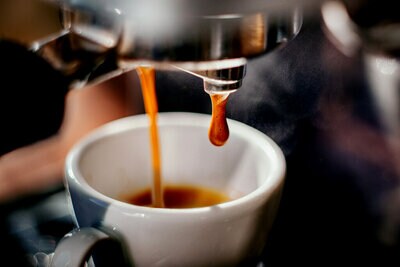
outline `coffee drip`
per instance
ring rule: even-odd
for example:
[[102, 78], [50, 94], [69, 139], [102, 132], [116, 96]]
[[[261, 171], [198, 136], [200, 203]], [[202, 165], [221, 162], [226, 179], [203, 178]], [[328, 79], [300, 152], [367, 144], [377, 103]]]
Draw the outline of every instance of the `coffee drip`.
[[210, 93], [210, 96], [212, 104], [212, 116], [208, 133], [210, 142], [216, 146], [223, 146], [228, 139], [229, 135], [229, 129], [228, 124], [226, 118], [226, 107], [230, 93], [221, 93], [223, 94]]

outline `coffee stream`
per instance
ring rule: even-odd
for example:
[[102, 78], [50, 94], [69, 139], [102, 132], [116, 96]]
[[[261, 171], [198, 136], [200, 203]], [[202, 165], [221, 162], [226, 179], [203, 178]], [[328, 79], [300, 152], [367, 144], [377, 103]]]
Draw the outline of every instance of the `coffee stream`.
[[[160, 149], [157, 122], [158, 107], [157, 102], [155, 80], [155, 69], [152, 67], [147, 67], [141, 66], [136, 69], [140, 81], [146, 114], [148, 115], [150, 124], [150, 134], [152, 158], [153, 173], [152, 198], [152, 207], [156, 207], [161, 208], [165, 207], [163, 189], [161, 175], [161, 170]], [[229, 137], [229, 130], [226, 118], [226, 106], [229, 94], [229, 93], [218, 94], [210, 93], [209, 92], [212, 104], [212, 117], [208, 134], [210, 142], [217, 146], [223, 146]]]
[[152, 156], [153, 174], [152, 199], [153, 207], [158, 207], [160, 208], [164, 207], [161, 176], [161, 170], [160, 149], [158, 132], [157, 121], [158, 106], [157, 102], [155, 84], [155, 72], [154, 68], [150, 67], [138, 67], [137, 70], [141, 85], [143, 98], [144, 102], [145, 110], [149, 118], [150, 126], [150, 135]]

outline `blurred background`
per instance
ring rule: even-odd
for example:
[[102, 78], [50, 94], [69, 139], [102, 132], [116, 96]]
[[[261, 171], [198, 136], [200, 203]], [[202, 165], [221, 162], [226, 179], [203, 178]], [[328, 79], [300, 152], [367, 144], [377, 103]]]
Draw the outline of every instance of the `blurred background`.
[[[333, 36], [321, 11], [317, 10], [312, 16], [306, 17], [298, 35], [283, 48], [249, 61], [243, 87], [231, 96], [227, 106], [229, 117], [246, 123], [271, 136], [283, 149], [287, 162], [287, 177], [277, 218], [260, 266], [288, 266], [292, 264], [315, 266], [340, 265], [345, 264], [379, 266], [397, 266], [400, 262], [400, 125], [400, 103], [398, 57], [369, 51], [355, 46], [353, 52], [342, 48]], [[14, 134], [6, 135], [10, 126], [21, 132], [21, 125], [31, 125], [23, 130], [23, 135], [34, 136], [36, 127], [44, 130], [40, 137], [4, 152], [0, 159], [0, 253], [2, 262], [8, 262], [3, 266], [38, 266], [54, 249], [59, 239], [74, 227], [66, 202], [62, 174], [63, 160], [69, 148], [84, 135], [107, 121], [144, 112], [136, 73], [130, 72], [101, 84], [80, 90], [68, 92], [59, 81], [36, 80], [31, 77], [43, 77], [44, 70], [29, 69], [29, 62], [19, 62], [13, 71], [9, 66], [15, 59], [7, 50], [0, 51], [2, 59], [0, 76], [2, 80], [0, 100], [2, 105], [0, 142], [8, 144]], [[27, 44], [39, 37], [58, 30], [60, 26], [58, 11], [37, 1], [15, 0], [0, 0], [0, 38]], [[160, 111], [188, 111], [204, 113], [211, 113], [209, 97], [203, 90], [201, 80], [186, 73], [165, 70], [157, 72], [157, 92]], [[56, 91], [59, 104], [66, 107], [59, 114], [60, 119], [52, 123], [40, 122], [30, 102], [45, 107], [49, 103], [40, 101]], [[12, 102], [8, 95], [10, 91], [19, 92]], [[393, 35], [398, 38], [400, 32], [396, 30]], [[28, 122], [36, 118], [33, 126]]]

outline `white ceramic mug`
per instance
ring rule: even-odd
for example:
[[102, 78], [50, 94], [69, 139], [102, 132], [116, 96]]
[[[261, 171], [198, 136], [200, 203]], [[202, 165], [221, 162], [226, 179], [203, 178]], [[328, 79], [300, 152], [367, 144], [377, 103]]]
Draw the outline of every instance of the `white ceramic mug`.
[[160, 113], [158, 119], [160, 140], [163, 183], [184, 183], [210, 187], [226, 193], [233, 200], [223, 203], [203, 208], [173, 209], [154, 208], [132, 205], [119, 200], [122, 196], [151, 185], [152, 175], [148, 121], [147, 115], [138, 115], [117, 120], [102, 126], [77, 144], [69, 153], [66, 163], [66, 186], [77, 228], [60, 242], [53, 258], [53, 266], [64, 266], [67, 261], [73, 266], [80, 263], [91, 254], [89, 247], [93, 247], [102, 240], [115, 233], [130, 264], [140, 267], [159, 266], [237, 266], [255, 262], [262, 252], [279, 204], [280, 194], [284, 181], [286, 167], [284, 155], [276, 143], [263, 133], [240, 122], [229, 120], [230, 138], [223, 147], [215, 147], [209, 142], [207, 133], [210, 121], [209, 114], [179, 113]]

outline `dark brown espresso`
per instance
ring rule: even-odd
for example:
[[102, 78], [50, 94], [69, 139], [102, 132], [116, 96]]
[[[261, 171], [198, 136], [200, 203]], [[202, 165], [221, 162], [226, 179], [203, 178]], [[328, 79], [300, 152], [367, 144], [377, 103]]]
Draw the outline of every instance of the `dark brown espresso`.
[[[229, 200], [228, 196], [219, 191], [209, 188], [197, 186], [187, 185], [167, 185], [163, 187], [164, 205], [165, 208], [194, 208], [210, 206], [218, 204], [225, 202]], [[152, 199], [152, 194], [150, 188], [147, 189], [124, 199], [128, 203], [141, 206], [154, 207]]]

